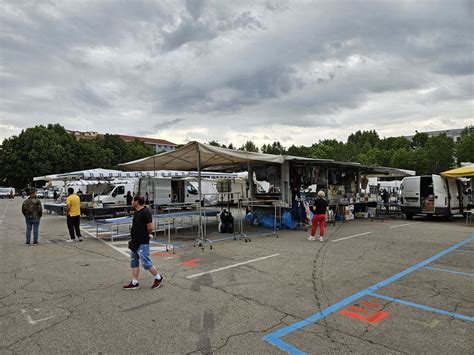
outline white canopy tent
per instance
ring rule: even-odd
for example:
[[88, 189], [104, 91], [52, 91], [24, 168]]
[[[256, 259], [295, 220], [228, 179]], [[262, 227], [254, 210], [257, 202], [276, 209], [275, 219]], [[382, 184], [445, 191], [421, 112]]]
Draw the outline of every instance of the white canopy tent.
[[[91, 169], [66, 173], [35, 177], [32, 181], [41, 181], [86, 180], [104, 180], [127, 179], [131, 179], [143, 177], [190, 177], [194, 177], [198, 176], [198, 171], [181, 171], [169, 170], [147, 171], [130, 171], [126, 172], [117, 170], [102, 169], [98, 168], [99, 169]], [[202, 174], [204, 177], [229, 178], [234, 178], [239, 176], [234, 174], [214, 172], [206, 172]]]
[[[201, 182], [203, 173], [202, 169], [219, 166], [230, 166], [240, 165], [250, 168], [250, 163], [279, 164], [283, 164], [288, 160], [296, 159], [301, 160], [313, 160], [311, 159], [301, 158], [250, 152], [223, 148], [207, 145], [193, 141], [179, 149], [126, 163], [119, 165], [122, 169], [130, 171], [165, 169], [188, 170], [192, 170], [197, 169], [198, 185], [198, 195], [199, 201], [202, 201], [202, 189]], [[201, 213], [199, 213], [199, 224], [198, 237], [202, 238], [202, 226]], [[199, 210], [202, 208], [199, 203]]]

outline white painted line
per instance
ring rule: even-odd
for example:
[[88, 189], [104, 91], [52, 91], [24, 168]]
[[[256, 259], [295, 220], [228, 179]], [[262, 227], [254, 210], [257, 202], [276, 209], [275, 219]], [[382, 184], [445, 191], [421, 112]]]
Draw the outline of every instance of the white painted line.
[[371, 234], [373, 233], [371, 232], [367, 232], [363, 233], [355, 235], [342, 238], [341, 238], [334, 240], [331, 241], [332, 243], [348, 239], [353, 238], [360, 236]]
[[421, 222], [415, 222], [411, 223], [398, 225], [392, 226], [391, 225], [390, 229], [395, 228], [401, 227], [408, 226], [420, 223]]
[[128, 258], [130, 258], [130, 254], [129, 254], [121, 249], [117, 247], [116, 247], [110, 243], [104, 241], [99, 238], [97, 238], [91, 233], [84, 229], [80, 229], [84, 232], [93, 238], [109, 246], [120, 253]]
[[6, 206], [0, 219], [0, 224], [2, 224], [7, 210], [9, 206], [10, 205], [6, 205]]
[[243, 262], [212, 270], [188, 276], [186, 278], [190, 279], [193, 278], [208, 274], [214, 273], [220, 271], [226, 270], [232, 268], [233, 268], [247, 264], [258, 261], [270, 258], [281, 255], [279, 254], [274, 254], [272, 255], [263, 257]]

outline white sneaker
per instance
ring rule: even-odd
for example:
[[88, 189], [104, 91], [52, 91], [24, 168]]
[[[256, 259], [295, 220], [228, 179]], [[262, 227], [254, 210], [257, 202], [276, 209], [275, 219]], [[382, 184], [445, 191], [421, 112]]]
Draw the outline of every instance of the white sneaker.
[[310, 235], [307, 239], [309, 241], [315, 241], [316, 239], [316, 238]]
[[66, 239], [65, 242], [67, 243], [71, 243], [75, 242], [75, 239]]
[[324, 242], [323, 237], [320, 236], [319, 238], [319, 242], [323, 242], [323, 240]]
[[80, 236], [78, 239], [79, 242], [82, 242], [83, 240], [82, 236], [81, 238]]

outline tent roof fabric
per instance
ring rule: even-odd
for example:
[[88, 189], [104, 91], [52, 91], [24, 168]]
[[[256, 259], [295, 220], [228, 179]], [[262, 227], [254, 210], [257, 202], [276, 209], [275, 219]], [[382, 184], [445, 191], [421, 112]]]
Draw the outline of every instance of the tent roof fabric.
[[442, 176], [451, 177], [474, 177], [474, 164], [472, 165], [466, 166], [446, 171], [441, 173]]
[[281, 164], [285, 161], [283, 156], [258, 153], [235, 150], [211, 146], [196, 142], [191, 142], [183, 147], [176, 150], [122, 164], [119, 166], [125, 170], [144, 170], [163, 169], [186, 170], [197, 169], [198, 154], [200, 153], [201, 159], [201, 169], [213, 166], [238, 165], [250, 162], [260, 162]]
[[230, 149], [212, 146], [193, 141], [183, 147], [176, 150], [148, 157], [122, 164], [119, 166], [125, 170], [142, 170], [165, 169], [186, 170], [197, 169], [198, 154], [200, 154], [201, 160], [201, 169], [219, 166], [239, 165], [244, 166], [249, 163], [281, 164], [288, 160], [292, 160], [322, 162], [332, 160], [306, 158], [293, 156], [288, 156], [251, 152]]
[[315, 159], [292, 156], [288, 156], [258, 153], [223, 148], [207, 145], [194, 141], [174, 151], [163, 153], [119, 165], [123, 170], [142, 170], [165, 169], [187, 170], [196, 169], [197, 165], [198, 155], [200, 152], [201, 160], [201, 170], [212, 167], [235, 166], [245, 166], [249, 163], [277, 164], [281, 164], [286, 161], [321, 164], [332, 167], [342, 167], [358, 169], [367, 174], [377, 174], [383, 176], [401, 177], [414, 175], [414, 172], [410, 172], [393, 168], [365, 166], [359, 163], [347, 162], [340, 162], [329, 159]]
[[[103, 169], [97, 168], [99, 169], [92, 169], [72, 172], [68, 173], [35, 177], [33, 181], [38, 181], [43, 180], [47, 181], [68, 180], [110, 180], [119, 178], [124, 179], [130, 179], [144, 177], [160, 177], [164, 178], [181, 177], [194, 177], [199, 175], [196, 171], [187, 171], [189, 172], [181, 171], [166, 170], [152, 171], [135, 171], [127, 172], [116, 170]], [[210, 177], [235, 178], [239, 176], [235, 174], [214, 172], [202, 172], [202, 177]]]

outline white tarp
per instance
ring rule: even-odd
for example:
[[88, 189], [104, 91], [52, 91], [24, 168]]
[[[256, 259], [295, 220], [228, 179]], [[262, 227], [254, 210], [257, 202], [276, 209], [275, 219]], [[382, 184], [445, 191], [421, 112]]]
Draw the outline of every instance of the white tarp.
[[248, 163], [252, 163], [259, 162], [281, 164], [285, 161], [285, 156], [259, 153], [222, 148], [203, 144], [198, 142], [191, 142], [184, 146], [174, 151], [163, 153], [119, 165], [125, 170], [134, 171], [161, 169], [190, 170], [197, 169], [198, 158], [200, 154], [200, 168], [202, 169], [214, 166], [239, 165], [244, 165]]
[[[164, 177], [168, 178], [177, 177], [197, 177], [199, 172], [193, 171], [181, 171], [169, 170], [147, 171], [130, 171], [126, 172], [122, 171], [97, 168], [98, 169], [91, 169], [67, 173], [43, 176], [36, 177], [32, 180], [37, 181], [43, 180], [47, 181], [70, 180], [108, 180], [120, 178], [125, 179], [130, 179], [144, 177]], [[202, 177], [211, 177], [234, 178], [238, 176], [237, 174], [222, 173], [216, 172], [203, 172]]]

